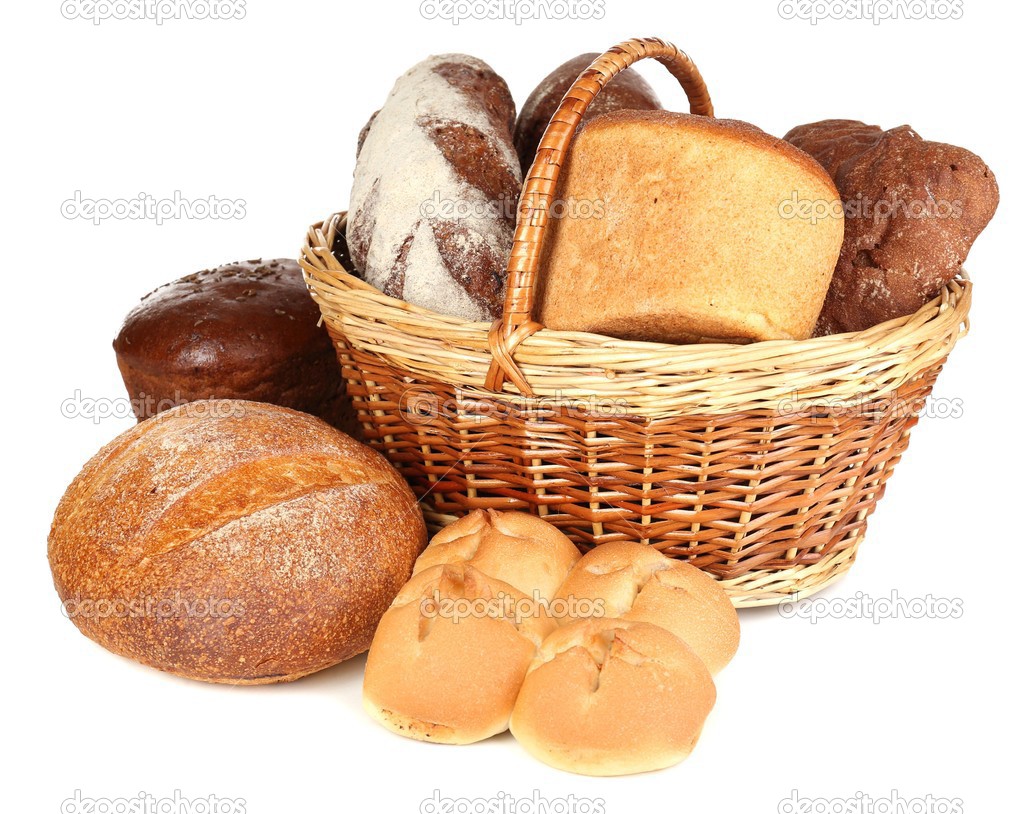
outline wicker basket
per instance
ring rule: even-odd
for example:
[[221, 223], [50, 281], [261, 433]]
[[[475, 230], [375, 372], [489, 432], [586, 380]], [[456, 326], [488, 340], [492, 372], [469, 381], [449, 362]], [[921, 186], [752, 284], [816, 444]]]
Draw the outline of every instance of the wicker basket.
[[348, 271], [343, 213], [310, 228], [300, 261], [332, 338], [367, 441], [388, 456], [417, 492], [432, 531], [476, 508], [525, 509], [546, 517], [584, 549], [614, 540], [640, 540], [704, 569], [722, 582], [738, 607], [770, 604], [819, 591], [850, 568], [866, 527], [950, 348], [967, 330], [971, 285], [964, 275], [918, 312], [862, 332], [794, 341], [676, 346], [544, 329], [530, 318], [540, 245], [563, 154], [589, 102], [614, 75], [642, 58], [655, 57], [681, 82], [694, 113], [712, 115], [705, 85], [688, 57], [660, 39], [638, 39], [610, 49], [576, 80], [547, 129], [524, 187], [503, 318], [491, 325], [446, 317], [386, 296]]

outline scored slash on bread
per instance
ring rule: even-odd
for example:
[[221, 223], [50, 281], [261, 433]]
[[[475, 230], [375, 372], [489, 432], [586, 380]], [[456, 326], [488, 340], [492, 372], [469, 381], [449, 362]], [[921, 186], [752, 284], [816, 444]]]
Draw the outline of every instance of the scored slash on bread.
[[559, 622], [571, 621], [578, 609], [598, 610], [605, 616], [657, 624], [676, 635], [693, 649], [714, 676], [726, 666], [738, 650], [740, 635], [738, 615], [724, 590], [712, 577], [688, 563], [668, 557], [652, 546], [624, 541], [606, 543], [595, 547], [578, 561], [557, 592], [556, 599], [566, 599], [570, 615]]
[[494, 510], [475, 510], [438, 532], [416, 561], [413, 574], [439, 564], [458, 563], [469, 564], [500, 580], [510, 583], [525, 594], [550, 600], [581, 555], [575, 545], [559, 530], [539, 517], [523, 512], [498, 512]]

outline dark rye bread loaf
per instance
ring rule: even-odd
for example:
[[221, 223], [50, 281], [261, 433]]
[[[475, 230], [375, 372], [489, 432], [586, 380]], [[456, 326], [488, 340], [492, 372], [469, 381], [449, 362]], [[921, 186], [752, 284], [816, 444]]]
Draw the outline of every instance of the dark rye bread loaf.
[[1000, 197], [994, 174], [976, 154], [956, 146], [925, 140], [907, 125], [888, 130], [853, 120], [826, 120], [793, 128], [784, 138], [817, 159], [835, 180], [845, 208], [845, 235], [837, 266], [814, 333], [821, 335], [864, 330], [882, 322], [915, 313], [956, 276], [976, 238], [993, 216]]
[[298, 263], [289, 259], [239, 261], [191, 274], [149, 293], [128, 315], [113, 344], [121, 374], [139, 421], [184, 402], [214, 398], [237, 398], [272, 403], [314, 414], [348, 433], [359, 432], [344, 387], [334, 348], [325, 328], [317, 324], [321, 313], [307, 291]]
[[287, 681], [332, 665], [368, 649], [378, 621], [408, 577], [427, 536], [413, 492], [382, 456], [309, 415], [263, 403], [230, 400], [197, 402], [177, 407], [132, 427], [98, 452], [69, 486], [56, 511], [47, 544], [54, 584], [70, 618], [85, 635], [117, 654], [184, 677], [219, 683], [254, 684]]
[[504, 296], [506, 266], [512, 243], [521, 175], [510, 137], [516, 113], [507, 85], [486, 63], [467, 55], [431, 56], [398, 79], [384, 106], [373, 115], [361, 134], [350, 202], [347, 236], [353, 264], [366, 280], [384, 293], [434, 311], [472, 321], [491, 320], [500, 315]]
[[[543, 79], [530, 95], [521, 110], [515, 125], [514, 142], [524, 178], [532, 163], [543, 133], [562, 99], [575, 80], [600, 55], [596, 53], [584, 53], [565, 62]], [[627, 69], [617, 75], [595, 98], [584, 116], [583, 121], [608, 112], [619, 110], [652, 110], [661, 108], [661, 104], [653, 90], [640, 74], [632, 69]]]

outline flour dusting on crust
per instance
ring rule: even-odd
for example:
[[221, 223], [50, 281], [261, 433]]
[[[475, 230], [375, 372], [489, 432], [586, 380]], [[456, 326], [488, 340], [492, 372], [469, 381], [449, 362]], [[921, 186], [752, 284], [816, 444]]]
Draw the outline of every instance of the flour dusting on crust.
[[[388, 294], [433, 311], [473, 321], [490, 320], [500, 315], [507, 259], [512, 247], [515, 207], [522, 179], [510, 135], [515, 108], [504, 82], [484, 62], [464, 55], [441, 55], [422, 61], [399, 79], [382, 109], [375, 115], [360, 148], [351, 196], [348, 235], [353, 261], [368, 282]], [[454, 220], [442, 207], [455, 205], [464, 216]]]

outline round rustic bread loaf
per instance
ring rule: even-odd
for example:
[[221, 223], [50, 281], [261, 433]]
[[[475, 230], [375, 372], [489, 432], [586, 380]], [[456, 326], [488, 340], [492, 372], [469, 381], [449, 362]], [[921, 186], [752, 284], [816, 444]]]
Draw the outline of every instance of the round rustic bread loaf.
[[975, 240], [993, 217], [999, 201], [998, 185], [992, 171], [978, 155], [958, 146], [926, 140], [907, 125], [886, 130], [854, 120], [825, 120], [793, 128], [784, 138], [817, 159], [833, 178], [844, 203], [845, 235], [834, 274], [814, 332], [817, 336], [865, 330], [883, 322], [917, 312], [958, 275]]
[[56, 510], [47, 546], [55, 586], [67, 613], [83, 633], [111, 651], [156, 668], [189, 678], [219, 683], [256, 684], [288, 681], [330, 666], [367, 649], [379, 619], [410, 574], [414, 560], [427, 541], [424, 521], [410, 488], [382, 456], [309, 415], [268, 404], [221, 399], [181, 405], [133, 427], [99, 451], [72, 482]]

